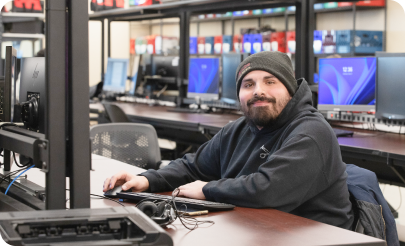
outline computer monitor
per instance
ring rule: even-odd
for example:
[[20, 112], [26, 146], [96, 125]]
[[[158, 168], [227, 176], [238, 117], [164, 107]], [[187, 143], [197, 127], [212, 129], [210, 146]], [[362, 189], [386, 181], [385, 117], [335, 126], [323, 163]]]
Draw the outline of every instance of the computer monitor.
[[47, 115], [46, 108], [47, 102], [45, 64], [45, 57], [33, 57], [29, 58], [22, 58], [21, 63], [20, 96], [19, 96], [21, 107], [21, 114], [25, 127], [30, 130], [45, 134], [45, 125]]
[[142, 55], [137, 55], [134, 57], [133, 64], [133, 65], [131, 77], [132, 77], [130, 91], [129, 89], [129, 94], [135, 96], [136, 86], [140, 84], [139, 83], [141, 79], [142, 72], [141, 61], [142, 59]]
[[219, 68], [220, 58], [190, 58], [189, 62], [188, 87], [187, 97], [190, 98], [200, 97], [202, 99], [214, 100], [218, 99], [219, 87], [219, 83], [220, 75]]
[[351, 58], [327, 58], [319, 60], [319, 78], [318, 101], [318, 109], [321, 110], [348, 111], [375, 111], [375, 91], [376, 69], [376, 57], [353, 57]]
[[152, 75], [159, 75], [163, 77], [177, 77], [178, 75], [179, 56], [158, 56], [154, 55], [152, 58]]
[[6, 51], [4, 69], [4, 84], [1, 86], [3, 87], [1, 93], [2, 98], [0, 103], [1, 107], [0, 108], [1, 112], [0, 117], [1, 121], [6, 122], [14, 122], [14, 107], [16, 103], [16, 94], [17, 86], [16, 82], [18, 72], [17, 69], [17, 50], [11, 46], [7, 46]]
[[377, 57], [377, 68], [376, 91], [376, 112], [375, 116], [380, 119], [405, 120], [405, 99], [404, 95], [405, 89], [405, 85], [404, 81], [405, 75], [405, 53], [401, 56], [395, 57]]
[[119, 93], [125, 93], [126, 87], [127, 74], [128, 64], [128, 59], [122, 59], [108, 58], [107, 69], [105, 76], [105, 82], [104, 80], [103, 90], [105, 91]]
[[238, 65], [249, 55], [246, 53], [241, 54], [239, 53], [229, 53], [222, 55], [222, 74], [221, 97], [221, 101], [230, 104], [238, 104], [238, 101], [236, 87], [236, 80], [235, 76]]

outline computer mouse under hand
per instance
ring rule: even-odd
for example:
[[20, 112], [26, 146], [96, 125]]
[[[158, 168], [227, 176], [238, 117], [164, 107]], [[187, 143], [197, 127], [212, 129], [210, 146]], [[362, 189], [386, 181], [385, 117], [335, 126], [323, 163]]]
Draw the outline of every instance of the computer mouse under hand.
[[104, 193], [104, 196], [108, 197], [112, 197], [113, 198], [117, 197], [117, 193], [122, 192], [122, 188], [121, 186], [117, 186], [109, 190]]

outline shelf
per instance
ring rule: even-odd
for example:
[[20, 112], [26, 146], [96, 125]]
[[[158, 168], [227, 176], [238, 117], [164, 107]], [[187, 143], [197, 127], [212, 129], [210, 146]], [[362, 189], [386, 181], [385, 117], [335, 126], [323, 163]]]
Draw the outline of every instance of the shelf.
[[2, 21], [3, 23], [18, 22], [25, 22], [39, 20], [43, 20], [45, 19], [45, 15], [42, 13], [21, 13], [10, 12], [6, 13], [2, 13]]
[[147, 82], [154, 83], [158, 83], [173, 84], [177, 84], [177, 77], [163, 77], [159, 78], [146, 78], [146, 82], [149, 83]]
[[[158, 4], [146, 6], [136, 6], [124, 9], [115, 9], [96, 12], [89, 14], [89, 20], [101, 20], [107, 18], [113, 21], [122, 21], [141, 20], [157, 18], [163, 18], [175, 16], [178, 16], [180, 10], [200, 13], [211, 12], [214, 8], [216, 12], [225, 12], [230, 9], [234, 10], [247, 9], [257, 9], [273, 7], [279, 7], [281, 3], [273, 0], [251, 1], [241, 1], [219, 0], [181, 0], [183, 1], [171, 2], [162, 4]], [[294, 5], [297, 0], [285, 0], [280, 6]]]
[[[221, 21], [225, 21], [235, 19], [233, 20], [249, 19], [266, 18], [277, 17], [281, 17], [286, 15], [289, 16], [295, 15], [295, 11], [289, 11], [285, 12], [281, 12], [265, 14], [256, 15], [236, 16], [215, 17], [211, 18], [206, 18], [202, 19], [195, 17], [192, 18], [190, 22], [193, 23], [214, 22]], [[324, 9], [320, 9], [314, 10], [316, 14], [317, 13], [324, 13], [339, 12], [352, 11], [352, 7], [350, 6], [346, 6], [348, 7], [343, 7]], [[144, 24], [147, 25], [157, 26], [160, 25], [168, 25], [179, 24], [179, 22], [164, 22], [160, 23], [156, 22], [156, 23]], [[365, 10], [380, 9], [385, 7], [374, 7], [360, 6], [356, 6], [356, 11], [359, 10]]]
[[[353, 10], [353, 6], [346, 6], [344, 7], [331, 8], [323, 9], [317, 9], [313, 11], [316, 13], [323, 13], [338, 12], [351, 11]], [[376, 6], [356, 6], [356, 11], [361, 10], [367, 10], [382, 9], [386, 7]]]
[[346, 57], [361, 56], [375, 56], [375, 53], [332, 53], [330, 54], [314, 54], [314, 57], [317, 58], [325, 58], [329, 56], [336, 55], [338, 55], [342, 57]]
[[10, 41], [27, 40], [36, 40], [45, 38], [45, 35], [43, 34], [35, 34], [17, 33], [3, 33], [2, 36], [2, 41]]
[[295, 15], [295, 12], [288, 11], [286, 12], [281, 12], [265, 14], [255, 15], [235, 16], [230, 16], [214, 18], [203, 18], [205, 19], [193, 18], [191, 21], [192, 23], [197, 22], [210, 22], [227, 20], [235, 19], [233, 20], [248, 19], [264, 18], [269, 17], [279, 17], [287, 15]]

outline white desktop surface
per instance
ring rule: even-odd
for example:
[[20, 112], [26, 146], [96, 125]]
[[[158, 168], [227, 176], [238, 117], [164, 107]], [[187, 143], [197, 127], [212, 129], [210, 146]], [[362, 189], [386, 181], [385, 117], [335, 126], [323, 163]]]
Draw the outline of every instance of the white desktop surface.
[[[102, 191], [104, 180], [109, 177], [122, 170], [127, 171], [133, 174], [138, 174], [143, 172], [146, 170], [141, 168], [115, 160], [111, 159], [101, 156], [92, 154], [92, 169], [90, 172], [90, 185], [90, 194], [103, 195], [103, 189]], [[45, 188], [45, 173], [40, 170], [36, 168], [32, 168], [21, 176], [20, 178], [26, 176], [28, 180], [37, 184]], [[91, 208], [102, 208], [114, 206], [121, 206], [114, 202], [108, 200], [95, 197], [91, 195]], [[20, 169], [13, 163], [11, 170], [13, 171]], [[66, 178], [66, 189], [69, 189], [69, 178]], [[4, 175], [4, 171], [2, 167], [1, 172]], [[67, 202], [67, 207], [69, 207], [69, 202]], [[69, 192], [67, 192], [67, 199], [68, 197]]]

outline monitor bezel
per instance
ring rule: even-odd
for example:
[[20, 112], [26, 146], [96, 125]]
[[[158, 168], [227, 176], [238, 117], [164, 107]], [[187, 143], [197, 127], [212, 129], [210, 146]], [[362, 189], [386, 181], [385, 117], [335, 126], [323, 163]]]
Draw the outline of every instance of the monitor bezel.
[[[380, 119], [387, 119], [392, 120], [405, 121], [405, 113], [403, 114], [392, 113], [382, 112], [379, 109], [378, 98], [379, 94], [378, 91], [379, 86], [378, 79], [379, 74], [378, 71], [378, 63], [380, 62], [380, 58], [405, 58], [405, 53], [386, 53], [378, 52], [379, 54], [376, 53], [377, 62], [376, 79], [376, 88], [375, 92], [376, 104], [375, 118]], [[381, 106], [380, 104], [380, 108], [381, 110]]]
[[[117, 93], [125, 93], [126, 91], [127, 73], [128, 73], [129, 59], [125, 59], [111, 58], [109, 56], [107, 63], [107, 69], [103, 86], [103, 91], [105, 91]], [[108, 76], [107, 76], [111, 71], [108, 70], [109, 64], [113, 62], [122, 62], [126, 63], [126, 66], [124, 66], [124, 70], [121, 72], [124, 74], [125, 82], [123, 88], [121, 86], [118, 90], [117, 88], [119, 87], [115, 86], [110, 86], [106, 84], [106, 83]]]
[[[221, 68], [222, 78], [220, 86], [220, 100], [228, 104], [232, 104], [236, 106], [239, 106], [239, 102], [237, 98], [237, 89], [235, 92], [235, 98], [226, 97], [222, 96], [224, 95], [224, 87], [225, 81], [224, 77], [225, 72], [224, 67], [225, 60], [224, 57], [227, 57], [231, 59], [233, 58], [237, 58], [239, 59], [239, 63], [243, 61], [248, 55], [247, 53], [226, 53], [221, 55]], [[234, 83], [235, 89], [236, 87], [236, 77]], [[236, 74], [236, 69], [235, 72]]]
[[[191, 59], [218, 59], [218, 71], [220, 78], [219, 76], [218, 85], [218, 93], [205, 93], [189, 92], [189, 87], [187, 87], [187, 98], [194, 98], [198, 97], [205, 100], [218, 100], [219, 98], [219, 89], [221, 85], [221, 70], [220, 72], [221, 66], [221, 57], [214, 56], [216, 57], [190, 57], [189, 60], [189, 64], [188, 68], [189, 68], [188, 74], [190, 71], [190, 63]], [[188, 80], [189, 82], [189, 77]]]
[[[373, 105], [358, 104], [354, 105], [347, 105], [327, 104], [320, 104], [318, 100], [317, 108], [318, 110], [323, 111], [352, 111], [371, 112], [375, 112], [377, 106]], [[376, 57], [368, 56], [360, 56], [358, 57], [352, 57], [332, 58], [320, 58], [318, 62], [318, 67], [320, 66], [320, 62], [323, 60], [340, 59], [355, 59], [368, 58], [372, 58], [376, 59], [376, 73], [375, 77], [377, 81], [377, 59]], [[320, 73], [318, 70], [319, 77], [318, 90], [318, 95], [319, 93], [319, 86], [321, 82], [320, 77]]]
[[[136, 86], [139, 84], [141, 76], [142, 70], [141, 61], [142, 63], [142, 55], [135, 55], [134, 59], [133, 60], [133, 67], [131, 72], [132, 74], [131, 85], [128, 93], [131, 95], [135, 96], [136, 94]], [[135, 73], [136, 70], [136, 75]]]

